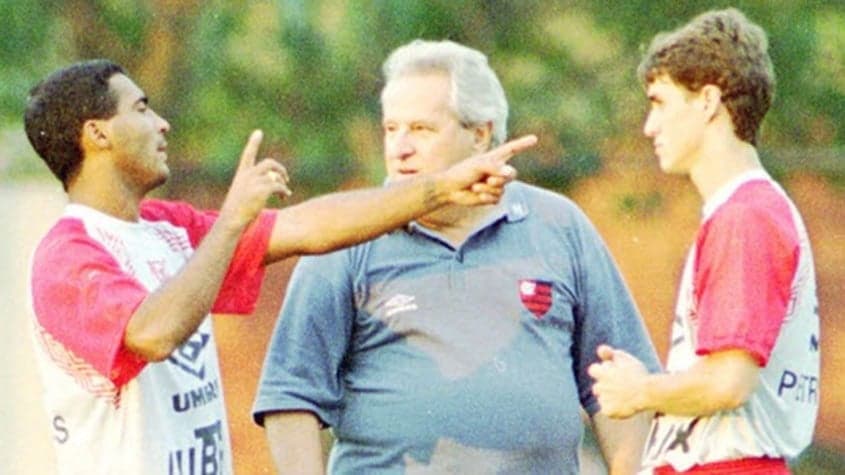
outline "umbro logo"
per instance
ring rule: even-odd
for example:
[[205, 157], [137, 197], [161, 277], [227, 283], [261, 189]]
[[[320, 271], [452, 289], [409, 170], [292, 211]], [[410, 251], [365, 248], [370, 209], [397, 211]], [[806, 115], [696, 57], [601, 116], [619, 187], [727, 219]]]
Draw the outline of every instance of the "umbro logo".
[[415, 301], [415, 296], [413, 296], [402, 294], [397, 294], [389, 299], [384, 305], [385, 309], [385, 314], [389, 317], [401, 312], [413, 311], [419, 309]]
[[179, 348], [171, 354], [168, 360], [184, 371], [196, 377], [201, 380], [204, 380], [205, 374], [204, 360], [201, 356], [211, 338], [210, 335], [197, 331]]

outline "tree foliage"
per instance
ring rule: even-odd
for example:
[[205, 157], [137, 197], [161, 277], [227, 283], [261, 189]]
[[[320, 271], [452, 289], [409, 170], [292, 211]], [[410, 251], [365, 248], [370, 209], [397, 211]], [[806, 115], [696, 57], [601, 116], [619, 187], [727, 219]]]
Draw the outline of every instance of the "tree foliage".
[[[201, 173], [207, 178], [226, 180], [251, 128], [265, 129], [265, 153], [279, 157], [291, 168], [298, 185], [321, 193], [351, 180], [378, 181], [381, 177], [379, 107], [380, 64], [392, 49], [414, 38], [453, 39], [484, 51], [502, 79], [511, 104], [510, 135], [532, 132], [541, 135], [540, 147], [517, 162], [525, 177], [558, 188], [613, 161], [648, 163], [651, 153], [639, 134], [646, 105], [634, 72], [643, 48], [655, 33], [678, 26], [703, 9], [728, 6], [724, 1], [633, 0], [610, 1], [404, 0], [278, 0], [274, 1], [124, 0], [3, 0], [0, 10], [6, 28], [0, 40], [0, 114], [6, 124], [18, 124], [28, 88], [51, 70], [82, 58], [107, 57], [123, 64], [152, 99], [152, 105], [172, 123], [171, 155], [177, 183]], [[733, 2], [768, 31], [778, 78], [777, 100], [763, 128], [763, 152], [776, 165], [814, 167], [806, 158], [823, 149], [838, 164], [845, 133], [845, 14], [840, 2], [774, 0]]]

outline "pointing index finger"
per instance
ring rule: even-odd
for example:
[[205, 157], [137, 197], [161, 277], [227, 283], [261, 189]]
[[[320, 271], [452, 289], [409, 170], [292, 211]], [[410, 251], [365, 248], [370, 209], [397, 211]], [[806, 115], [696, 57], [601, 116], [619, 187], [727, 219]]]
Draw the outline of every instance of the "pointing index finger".
[[503, 162], [507, 162], [512, 157], [536, 145], [538, 140], [536, 135], [531, 134], [515, 139], [509, 141], [495, 149], [496, 154]]
[[263, 136], [263, 132], [260, 130], [254, 130], [250, 136], [240, 158], [238, 169], [243, 169], [254, 165]]

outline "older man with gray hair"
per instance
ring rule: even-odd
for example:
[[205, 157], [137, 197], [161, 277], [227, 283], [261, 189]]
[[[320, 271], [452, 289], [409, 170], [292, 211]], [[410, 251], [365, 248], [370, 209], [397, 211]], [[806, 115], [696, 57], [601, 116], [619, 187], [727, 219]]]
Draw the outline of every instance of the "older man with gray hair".
[[[614, 342], [656, 369], [659, 365], [636, 308], [607, 248], [583, 213], [566, 197], [519, 182], [508, 184], [499, 204], [473, 208], [459, 205], [442, 207], [402, 229], [344, 251], [299, 260], [266, 359], [254, 409], [255, 421], [264, 426], [279, 473], [325, 473], [318, 431], [331, 426], [335, 439], [327, 471], [337, 474], [398, 474], [451, 473], [576, 474], [582, 430], [581, 408], [591, 415], [603, 452], [613, 473], [631, 473], [637, 465], [648, 422], [645, 418], [614, 421], [597, 414], [598, 407], [587, 370], [600, 343]], [[505, 140], [508, 106], [502, 86], [482, 53], [450, 41], [414, 41], [394, 51], [383, 66], [386, 83], [381, 95], [385, 166], [390, 183], [440, 171], [464, 156], [483, 152]]]

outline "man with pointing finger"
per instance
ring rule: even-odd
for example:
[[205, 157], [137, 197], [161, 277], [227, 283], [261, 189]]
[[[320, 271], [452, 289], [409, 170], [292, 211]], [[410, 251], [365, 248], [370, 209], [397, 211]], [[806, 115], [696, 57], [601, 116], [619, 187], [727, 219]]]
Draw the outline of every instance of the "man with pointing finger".
[[[523, 183], [509, 183], [500, 204], [474, 208], [453, 204], [425, 215], [406, 227], [369, 242], [327, 255], [302, 258], [295, 269], [265, 363], [254, 409], [256, 422], [263, 424], [279, 474], [324, 474], [319, 430], [331, 426], [335, 439], [328, 466], [332, 474], [576, 474], [582, 429], [581, 407], [591, 415], [611, 473], [628, 473], [637, 465], [647, 420], [612, 421], [599, 415], [586, 371], [598, 342], [612, 341], [656, 366], [656, 358], [634, 305], [609, 253], [591, 224], [576, 206], [564, 197]], [[381, 93], [385, 164], [389, 183], [402, 183], [441, 172], [464, 155], [482, 153], [506, 139], [507, 104], [502, 86], [482, 53], [452, 42], [415, 41], [394, 51], [384, 65], [386, 85]]]
[[421, 176], [389, 187], [333, 194], [279, 210], [263, 210], [271, 193], [288, 194], [286, 169], [273, 159], [256, 160], [262, 133], [251, 134], [220, 211], [199, 211], [185, 203], [145, 199], [146, 194], [166, 181], [169, 172], [166, 160], [168, 122], [154, 112], [144, 94], [120, 66], [102, 59], [75, 64], [53, 73], [31, 90], [25, 113], [25, 130], [32, 145], [67, 191], [69, 202], [64, 213], [38, 245], [32, 260], [31, 291], [36, 352], [45, 382], [45, 398], [58, 456], [59, 474], [230, 474], [232, 458], [210, 312], [249, 314], [254, 308], [266, 264], [292, 255], [322, 253], [370, 239], [448, 203], [495, 204], [514, 172], [505, 161], [537, 140], [532, 137], [510, 143], [488, 153], [460, 162], [434, 175]]

